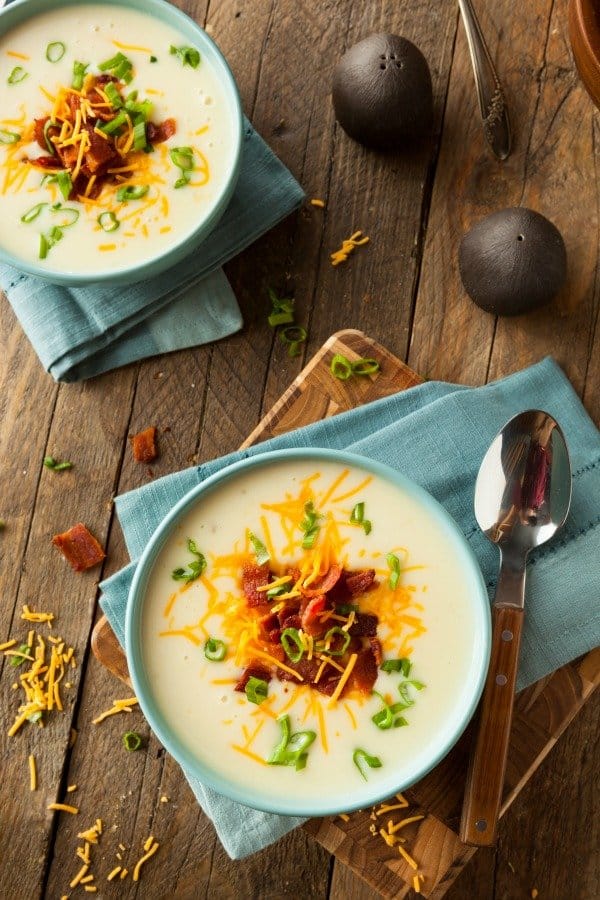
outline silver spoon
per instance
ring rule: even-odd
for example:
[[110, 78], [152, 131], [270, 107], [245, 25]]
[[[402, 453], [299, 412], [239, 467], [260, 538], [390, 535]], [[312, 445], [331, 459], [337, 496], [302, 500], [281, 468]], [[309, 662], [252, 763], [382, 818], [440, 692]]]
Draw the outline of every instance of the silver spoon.
[[476, 740], [469, 767], [460, 830], [461, 839], [466, 843], [487, 847], [493, 843], [501, 802], [511, 724], [523, 618], [526, 562], [529, 552], [549, 540], [562, 525], [568, 513], [571, 496], [571, 467], [566, 443], [559, 425], [548, 413], [538, 410], [528, 410], [512, 418], [494, 439], [481, 464], [475, 487], [475, 514], [479, 525], [490, 541], [498, 545], [501, 558], [499, 577], [494, 601], [491, 660], [480, 709]]
[[505, 97], [499, 79], [473, 7], [470, 0], [459, 0], [459, 6], [468, 42], [474, 73], [485, 137], [495, 155], [501, 160], [508, 157], [511, 147], [511, 131]]

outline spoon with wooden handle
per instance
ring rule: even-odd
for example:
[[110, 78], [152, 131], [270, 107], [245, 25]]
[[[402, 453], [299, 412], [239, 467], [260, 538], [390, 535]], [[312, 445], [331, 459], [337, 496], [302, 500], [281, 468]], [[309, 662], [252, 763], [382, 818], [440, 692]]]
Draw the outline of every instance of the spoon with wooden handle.
[[530, 551], [549, 540], [562, 525], [568, 513], [571, 496], [571, 469], [567, 447], [560, 427], [548, 413], [538, 410], [528, 410], [512, 418], [494, 439], [481, 464], [475, 488], [475, 516], [486, 537], [498, 546], [501, 558], [500, 572], [493, 606], [492, 646], [490, 664], [481, 704], [475, 744], [468, 771], [460, 830], [460, 839], [469, 844], [487, 846], [494, 842], [503, 789], [514, 699], [524, 607], [526, 559]]

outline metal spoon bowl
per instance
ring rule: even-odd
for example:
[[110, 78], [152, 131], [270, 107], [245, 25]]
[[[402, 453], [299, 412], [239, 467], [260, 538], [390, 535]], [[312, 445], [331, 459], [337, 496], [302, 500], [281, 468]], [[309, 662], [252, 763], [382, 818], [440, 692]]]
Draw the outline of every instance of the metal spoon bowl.
[[490, 541], [498, 545], [501, 558], [500, 572], [493, 608], [493, 627], [491, 660], [482, 700], [477, 738], [468, 773], [460, 834], [464, 842], [481, 846], [493, 843], [501, 801], [511, 723], [523, 617], [526, 561], [530, 551], [548, 541], [565, 522], [571, 499], [571, 467], [565, 439], [557, 422], [546, 411], [528, 410], [512, 418], [494, 439], [482, 462], [475, 487], [475, 514], [479, 525]]

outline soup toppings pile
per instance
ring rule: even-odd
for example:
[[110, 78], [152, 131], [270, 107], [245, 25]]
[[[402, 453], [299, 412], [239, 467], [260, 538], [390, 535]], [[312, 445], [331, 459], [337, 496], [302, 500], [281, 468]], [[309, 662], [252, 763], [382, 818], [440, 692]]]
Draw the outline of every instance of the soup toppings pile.
[[[235, 691], [245, 691], [250, 677], [268, 683], [274, 676], [280, 680], [301, 682], [323, 694], [338, 698], [353, 688], [366, 695], [371, 693], [383, 658], [381, 642], [377, 638], [377, 615], [360, 612], [358, 599], [375, 584], [375, 570], [347, 571], [337, 564], [331, 565], [325, 575], [317, 581], [302, 577], [300, 569], [290, 569], [286, 575], [278, 578], [267, 565], [245, 563], [242, 573], [242, 588], [248, 607], [256, 617], [261, 641], [265, 652], [281, 665], [268, 665], [255, 658], [247, 666], [235, 687]], [[269, 603], [275, 597], [276, 603]]]
[[[159, 636], [185, 638], [203, 651], [209, 663], [227, 662], [228, 678], [208, 678], [256, 708], [250, 716], [260, 716], [254, 731], [242, 726], [243, 743], [231, 743], [232, 748], [261, 764], [294, 766], [298, 771], [306, 766], [309, 748], [317, 738], [316, 730], [292, 731], [292, 719], [302, 724], [312, 716], [319, 727], [321, 748], [328, 753], [327, 711], [339, 706], [355, 731], [357, 727], [356, 709], [367, 704], [374, 733], [409, 725], [404, 715], [425, 685], [411, 676], [413, 643], [426, 629], [418, 614], [423, 608], [405, 578], [407, 551], [395, 547], [386, 554], [375, 552], [373, 559], [384, 558], [373, 567], [351, 568], [347, 560], [347, 529], [361, 529], [369, 541], [373, 523], [365, 517], [365, 502], [355, 503], [350, 512], [336, 506], [324, 511], [333, 489], [324, 492], [321, 500], [309, 492], [308, 478], [297, 497], [288, 496], [282, 504], [263, 505], [263, 509], [281, 517], [288, 545], [276, 554], [266, 516], [261, 517], [261, 537], [247, 529], [244, 547], [223, 556], [210, 555], [210, 563], [191, 537], [186, 542], [192, 560], [170, 572], [173, 580], [183, 583], [170, 597], [162, 613], [168, 624]], [[179, 600], [194, 582], [200, 582], [207, 599], [206, 610], [196, 622], [176, 624], [174, 612]], [[276, 720], [280, 729], [280, 741], [266, 758], [256, 753], [252, 743], [267, 720]], [[381, 759], [361, 747], [354, 747], [352, 759], [361, 776], [366, 779], [368, 770], [383, 766]], [[381, 672], [385, 673], [380, 692], [375, 689]], [[339, 477], [340, 484], [349, 474], [346, 469]], [[234, 725], [235, 719], [226, 719], [223, 724]], [[304, 704], [303, 715], [294, 707]]]

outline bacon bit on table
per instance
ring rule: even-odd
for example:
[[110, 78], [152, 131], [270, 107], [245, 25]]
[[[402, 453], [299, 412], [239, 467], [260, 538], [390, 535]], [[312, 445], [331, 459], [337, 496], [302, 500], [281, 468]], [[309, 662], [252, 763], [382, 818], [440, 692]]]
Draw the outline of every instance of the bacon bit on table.
[[81, 572], [99, 564], [104, 559], [106, 554], [95, 537], [90, 532], [83, 523], [78, 523], [66, 532], [54, 536], [51, 541], [60, 551], [76, 572]]
[[154, 426], [150, 426], [145, 430], [130, 437], [129, 439], [131, 443], [134, 460], [138, 462], [147, 463], [151, 462], [158, 457], [158, 450], [156, 442], [157, 428]]

